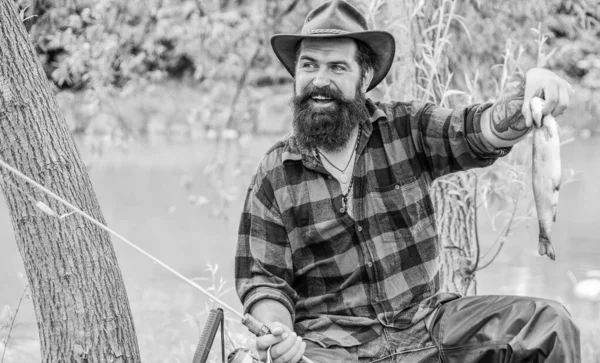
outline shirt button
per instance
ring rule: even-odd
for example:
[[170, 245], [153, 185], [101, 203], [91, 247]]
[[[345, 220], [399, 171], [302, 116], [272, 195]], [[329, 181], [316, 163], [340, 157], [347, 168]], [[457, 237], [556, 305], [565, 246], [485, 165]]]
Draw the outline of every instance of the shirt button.
[[340, 213], [344, 213], [345, 211], [345, 209], [346, 208], [342, 207], [339, 209]]
[[331, 174], [330, 176], [329, 174], [328, 179], [331, 180], [332, 178]]
[[373, 265], [373, 263], [372, 262], [368, 262], [368, 264], [367, 264], [370, 269]]
[[359, 225], [357, 228], [358, 231], [361, 232], [362, 232], [363, 229], [362, 226]]
[[398, 190], [400, 189], [400, 186], [399, 185], [395, 185], [395, 189]]

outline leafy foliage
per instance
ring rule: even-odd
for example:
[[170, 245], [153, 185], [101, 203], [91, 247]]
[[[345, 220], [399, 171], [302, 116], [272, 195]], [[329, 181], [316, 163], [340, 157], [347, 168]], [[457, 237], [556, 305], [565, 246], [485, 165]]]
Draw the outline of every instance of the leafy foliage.
[[[465, 74], [470, 79], [477, 69], [479, 76], [477, 97], [484, 100], [494, 98], [496, 91], [491, 78], [500, 77], [493, 66], [503, 63], [503, 57], [507, 42], [521, 46], [523, 50], [520, 65], [525, 69], [535, 66], [537, 58], [537, 45], [529, 29], [541, 27], [541, 32], [549, 34], [548, 47], [557, 51], [546, 66], [552, 69], [561, 72], [583, 86], [589, 88], [599, 88], [600, 80], [600, 55], [597, 50], [600, 49], [600, 3], [594, 0], [556, 0], [548, 1], [538, 0], [525, 2], [514, 0], [499, 2], [490, 2], [473, 0], [468, 2], [461, 2], [457, 12], [463, 15], [469, 27], [469, 36], [454, 24], [453, 41], [453, 51], [448, 53], [450, 60], [450, 69], [456, 74]], [[466, 86], [461, 77], [455, 77], [455, 87], [462, 90]]]
[[[121, 87], [131, 81], [144, 80], [158, 81], [168, 77], [175, 78], [191, 75], [196, 81], [232, 79], [239, 79], [247, 64], [249, 55], [259, 52], [253, 63], [264, 68], [272, 63], [271, 55], [266, 52], [266, 30], [272, 31], [279, 23], [281, 16], [293, 12], [298, 1], [285, 2], [269, 0], [259, 1], [233, 8], [223, 8], [213, 2], [205, 9], [199, 0], [161, 0], [139, 1], [107, 0], [98, 1], [78, 0], [65, 7], [60, 6], [31, 10], [38, 13], [42, 12], [32, 28], [32, 39], [48, 75], [59, 88], [75, 88], [111, 85]], [[27, 7], [26, 1], [16, 1], [24, 11]]]
[[[251, 69], [259, 74], [252, 79], [257, 82], [272, 82], [287, 78], [268, 47], [268, 37], [274, 32], [298, 28], [307, 11], [319, 1], [285, 1], [263, 0], [250, 2], [240, 1], [160, 0], [138, 1], [108, 0], [95, 1], [83, 0], [69, 1], [66, 6], [28, 8], [28, 0], [15, 0], [23, 11], [23, 18], [33, 18], [32, 38], [49, 77], [61, 88], [76, 88], [99, 85], [123, 86], [132, 80], [158, 80], [188, 76], [198, 81], [239, 80], [252, 59]], [[451, 72], [473, 78], [475, 69], [480, 70], [481, 98], [492, 97], [493, 89], [488, 87], [492, 65], [501, 63], [507, 39], [522, 41], [530, 37], [529, 29], [542, 23], [544, 32], [549, 31], [552, 35], [549, 45], [557, 48], [557, 55], [549, 66], [564, 71], [587, 87], [600, 88], [600, 60], [597, 50], [600, 46], [600, 4], [593, 0], [518, 1], [490, 2], [472, 0], [458, 3], [450, 15], [445, 2], [431, 16], [453, 16], [454, 22], [450, 23], [451, 42], [442, 45], [451, 47], [449, 67]], [[531, 42], [523, 42], [526, 65], [533, 65], [536, 45]], [[352, 1], [358, 7], [371, 12], [386, 1]], [[437, 29], [424, 29], [423, 36], [434, 37]], [[459, 90], [465, 85], [460, 76], [454, 80]], [[439, 52], [434, 54], [431, 47], [430, 57], [439, 56]], [[463, 31], [468, 23], [469, 32]]]

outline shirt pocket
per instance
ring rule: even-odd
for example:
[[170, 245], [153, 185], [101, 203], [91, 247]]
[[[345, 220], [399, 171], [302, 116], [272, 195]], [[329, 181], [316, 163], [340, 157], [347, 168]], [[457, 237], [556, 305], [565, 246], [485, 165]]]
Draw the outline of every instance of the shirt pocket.
[[371, 188], [370, 198], [374, 219], [378, 228], [380, 237], [385, 241], [398, 243], [402, 245], [421, 241], [435, 235], [435, 227], [433, 223], [433, 211], [430, 205], [429, 196], [426, 188], [422, 187], [417, 178], [408, 178], [387, 186]]

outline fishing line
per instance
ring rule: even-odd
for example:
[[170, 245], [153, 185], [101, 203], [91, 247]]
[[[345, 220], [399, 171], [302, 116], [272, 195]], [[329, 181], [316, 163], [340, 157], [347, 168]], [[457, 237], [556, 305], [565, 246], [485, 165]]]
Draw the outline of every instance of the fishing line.
[[[0, 159], [0, 166], [6, 169], [39, 189], [57, 201], [61, 203], [100, 228], [110, 233], [150, 259], [165, 269], [201, 292], [216, 303], [220, 305], [240, 318], [244, 318], [244, 316], [232, 307], [227, 304], [193, 281], [175, 270], [163, 262], [118, 233], [89, 215], [37, 182], [25, 175], [21, 172]], [[25, 194], [28, 199], [32, 198], [26, 194]], [[24, 192], [19, 188], [17, 187], [19, 191]], [[9, 183], [6, 179], [5, 182]]]

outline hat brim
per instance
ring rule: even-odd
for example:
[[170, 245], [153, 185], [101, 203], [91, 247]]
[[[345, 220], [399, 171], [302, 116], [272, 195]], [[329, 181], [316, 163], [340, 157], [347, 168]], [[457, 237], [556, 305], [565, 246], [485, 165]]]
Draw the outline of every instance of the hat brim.
[[395, 51], [395, 42], [394, 38], [389, 32], [373, 30], [371, 31], [365, 31], [341, 34], [276, 34], [271, 37], [271, 45], [277, 57], [293, 78], [295, 74], [296, 50], [300, 41], [307, 38], [350, 38], [360, 40], [370, 47], [375, 53], [379, 55], [381, 62], [378, 69], [374, 69], [374, 73], [373, 78], [367, 90], [368, 91], [377, 86], [386, 76], [390, 69], [393, 62]]

